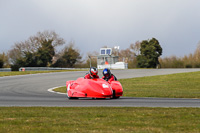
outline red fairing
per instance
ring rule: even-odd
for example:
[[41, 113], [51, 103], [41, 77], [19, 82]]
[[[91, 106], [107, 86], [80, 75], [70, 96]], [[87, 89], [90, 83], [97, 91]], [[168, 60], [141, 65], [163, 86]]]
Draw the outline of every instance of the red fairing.
[[[67, 92], [68, 98], [82, 98], [86, 97], [93, 98], [110, 98], [122, 96], [123, 92], [123, 90], [121, 84], [117, 81], [112, 81], [110, 85], [107, 81], [106, 81], [102, 79], [90, 79], [78, 78], [77, 80], [73, 81], [68, 81], [66, 82]], [[115, 96], [112, 95], [115, 94]], [[113, 92], [114, 89], [114, 94]]]
[[115, 98], [119, 97], [123, 95], [123, 89], [121, 83], [118, 81], [113, 81], [110, 83], [111, 87], [115, 93]]

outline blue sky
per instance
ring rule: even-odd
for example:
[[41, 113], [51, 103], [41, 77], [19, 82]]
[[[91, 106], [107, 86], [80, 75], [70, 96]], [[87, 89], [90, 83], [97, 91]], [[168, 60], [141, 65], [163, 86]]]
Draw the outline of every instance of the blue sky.
[[31, 36], [36, 34], [39, 31], [50, 30], [54, 31], [66, 40], [66, 44], [71, 41], [74, 41], [77, 48], [79, 48], [82, 54], [86, 54], [87, 52], [98, 51], [101, 47], [106, 45], [109, 47], [118, 46], [122, 49], [128, 48], [130, 44], [139, 41], [150, 39], [154, 37], [158, 39], [163, 49], [163, 57], [172, 55], [181, 56], [187, 55], [194, 52], [200, 40], [200, 1], [196, 0], [120, 0], [0, 0], [0, 52], [5, 52], [12, 48], [14, 43], [26, 40]]

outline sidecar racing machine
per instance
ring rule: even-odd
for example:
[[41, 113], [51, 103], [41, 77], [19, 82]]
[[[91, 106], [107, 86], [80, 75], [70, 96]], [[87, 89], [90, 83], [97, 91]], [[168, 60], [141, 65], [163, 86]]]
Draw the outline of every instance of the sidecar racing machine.
[[67, 91], [67, 95], [69, 99], [86, 98], [116, 98], [114, 99], [121, 97], [123, 93], [123, 89], [121, 83], [118, 81], [112, 81], [110, 84], [106, 81], [102, 79], [90, 79], [78, 78], [78, 79], [74, 81], [75, 80], [67, 81], [66, 83]]

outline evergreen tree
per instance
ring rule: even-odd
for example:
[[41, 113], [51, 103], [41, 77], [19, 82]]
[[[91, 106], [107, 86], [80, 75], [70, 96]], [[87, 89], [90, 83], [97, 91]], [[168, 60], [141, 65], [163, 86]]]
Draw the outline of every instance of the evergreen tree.
[[44, 40], [42, 43], [42, 47], [38, 48], [38, 51], [36, 55], [37, 55], [36, 62], [37, 66], [41, 67], [45, 67], [49, 65], [47, 64], [52, 64], [52, 59], [55, 54], [55, 51], [53, 46], [52, 45], [52, 40]]
[[145, 40], [141, 42], [140, 55], [137, 56], [137, 67], [142, 68], [156, 68], [156, 67], [159, 63], [158, 57], [162, 55], [162, 49], [157, 39], [153, 38], [150, 40]]
[[79, 51], [79, 50], [74, 48], [74, 44], [72, 42], [67, 46], [66, 46], [60, 55], [60, 56], [56, 62], [56, 63], [52, 65], [55, 67], [74, 67], [75, 63], [79, 62], [81, 58]]
[[0, 58], [0, 68], [3, 68], [4, 62], [3, 63], [3, 59]]

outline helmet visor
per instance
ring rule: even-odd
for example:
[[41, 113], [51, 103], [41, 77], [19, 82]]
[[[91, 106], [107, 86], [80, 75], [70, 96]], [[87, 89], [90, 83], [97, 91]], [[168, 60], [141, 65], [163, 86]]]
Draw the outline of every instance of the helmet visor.
[[103, 75], [106, 77], [109, 77], [109, 74], [108, 73]]

